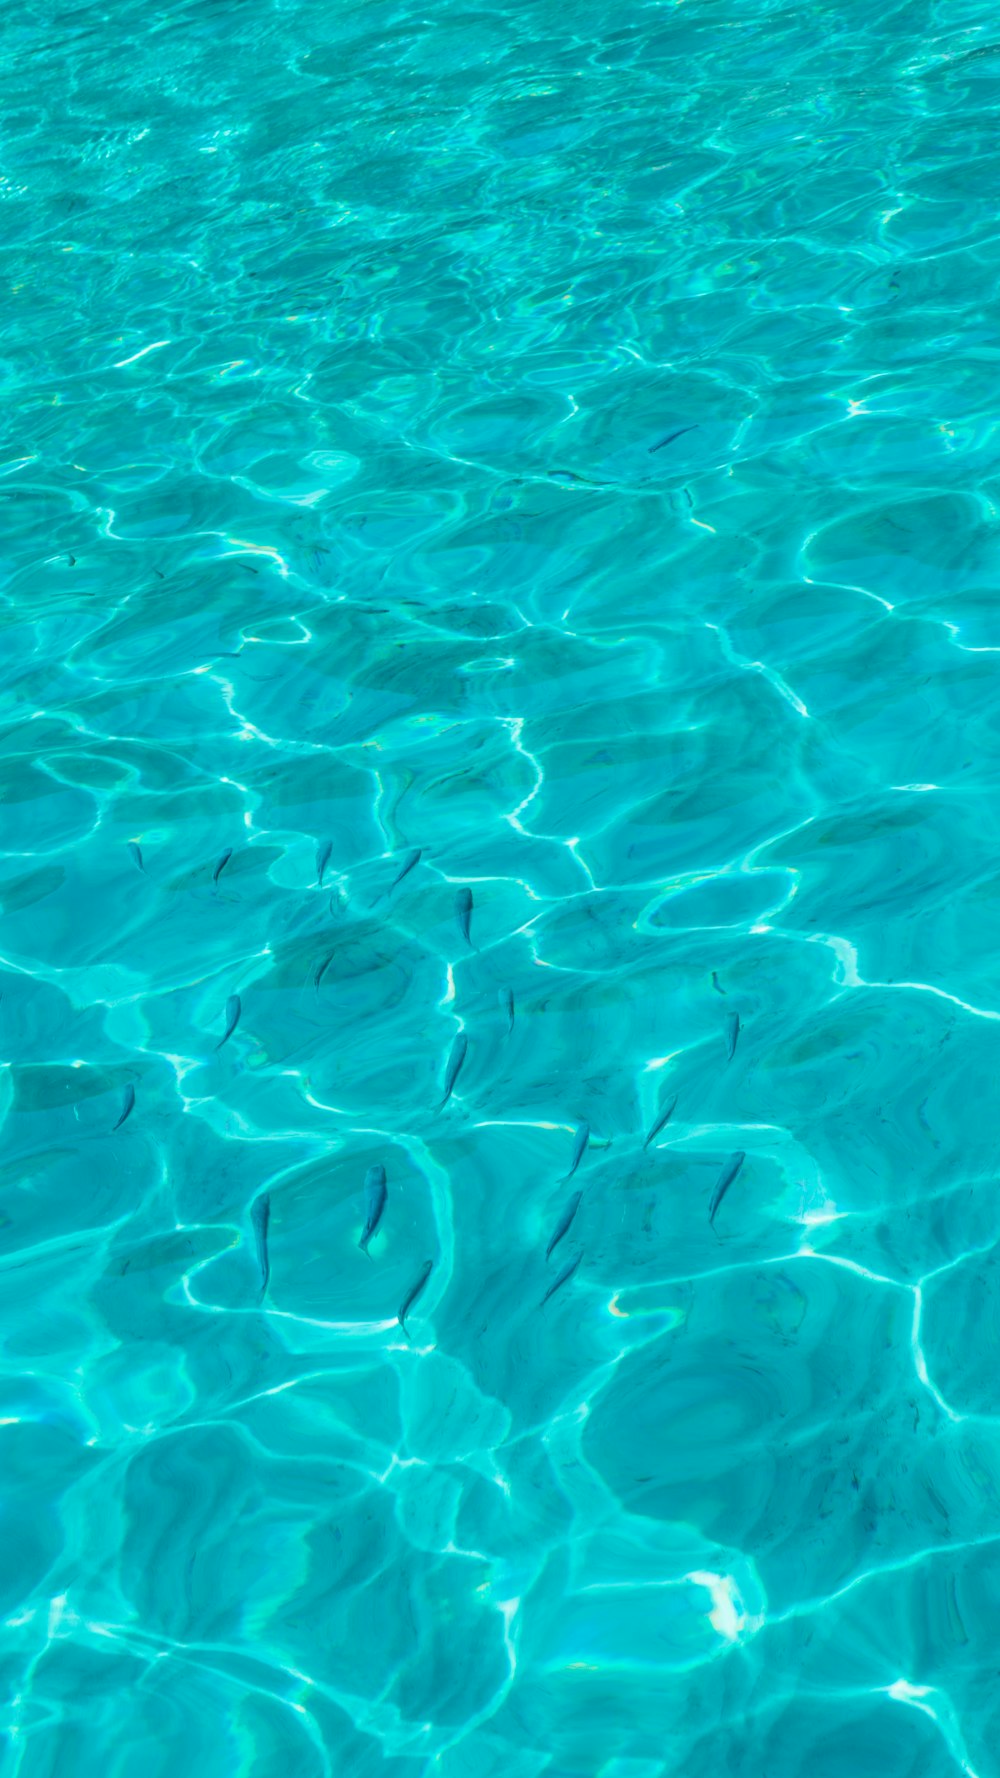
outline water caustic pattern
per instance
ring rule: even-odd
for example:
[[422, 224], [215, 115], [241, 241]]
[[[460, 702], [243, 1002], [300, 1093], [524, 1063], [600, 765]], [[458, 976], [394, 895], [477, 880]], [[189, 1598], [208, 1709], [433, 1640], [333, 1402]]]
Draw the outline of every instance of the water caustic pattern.
[[1000, 1231], [995, 1113], [1000, 1046], [1000, 454], [996, 439], [1000, 41], [986, 3], [842, 4], [384, 4], [106, 0], [73, 10], [11, 6], [0, 24], [4, 431], [0, 672], [0, 1215], [0, 1770], [5, 1778], [342, 1778], [925, 1778], [1000, 1775], [996, 1629], [1000, 1607]]

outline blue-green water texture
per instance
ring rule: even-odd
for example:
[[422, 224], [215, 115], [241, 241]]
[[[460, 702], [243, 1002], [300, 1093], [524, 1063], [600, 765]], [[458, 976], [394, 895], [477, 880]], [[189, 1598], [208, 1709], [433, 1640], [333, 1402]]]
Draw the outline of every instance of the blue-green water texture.
[[0, 1778], [1000, 1778], [1000, 300], [1000, 27], [986, 0], [830, 0], [518, 0], [27, 1], [0, 22]]

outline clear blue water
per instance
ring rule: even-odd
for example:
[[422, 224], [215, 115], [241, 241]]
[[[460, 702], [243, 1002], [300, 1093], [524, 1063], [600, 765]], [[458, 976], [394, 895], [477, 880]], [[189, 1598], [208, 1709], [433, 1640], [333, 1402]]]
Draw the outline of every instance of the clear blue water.
[[996, 1778], [1000, 1771], [1000, 1222], [995, 1105], [1000, 1049], [1000, 449], [996, 429], [1000, 40], [986, 0], [904, 4], [442, 4], [103, 0], [85, 7], [11, 6], [0, 21], [2, 311], [0, 966], [0, 1775], [21, 1778]]

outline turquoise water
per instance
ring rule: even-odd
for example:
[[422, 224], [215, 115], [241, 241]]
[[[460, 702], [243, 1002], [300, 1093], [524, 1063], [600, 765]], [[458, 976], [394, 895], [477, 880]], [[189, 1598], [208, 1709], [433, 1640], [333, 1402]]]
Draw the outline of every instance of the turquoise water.
[[1, 1778], [778, 1778], [999, 1778], [1000, 1258], [995, 1092], [1000, 1055], [1000, 446], [996, 440], [1000, 44], [985, 0], [929, 4], [440, 4], [106, 0], [78, 9], [10, 7], [0, 23], [3, 404], [0, 887], [0, 1509]]

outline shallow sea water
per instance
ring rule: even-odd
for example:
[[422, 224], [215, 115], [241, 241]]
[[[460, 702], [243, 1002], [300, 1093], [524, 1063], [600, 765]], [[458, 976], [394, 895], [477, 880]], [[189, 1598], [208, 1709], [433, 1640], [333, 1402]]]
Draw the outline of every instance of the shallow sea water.
[[[104, 2], [70, 10], [21, 4], [0, 21], [3, 458], [0, 486], [0, 1169], [0, 1774], [12, 1778], [925, 1778], [1000, 1775], [1000, 1254], [995, 1093], [1000, 1053], [1000, 446], [996, 437], [1000, 36], [985, 0], [927, 4], [438, 4]], [[388, 1197], [366, 1256], [360, 1241], [382, 1166]]]

